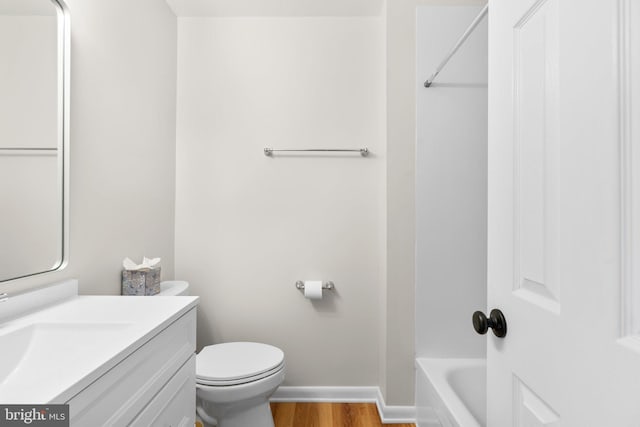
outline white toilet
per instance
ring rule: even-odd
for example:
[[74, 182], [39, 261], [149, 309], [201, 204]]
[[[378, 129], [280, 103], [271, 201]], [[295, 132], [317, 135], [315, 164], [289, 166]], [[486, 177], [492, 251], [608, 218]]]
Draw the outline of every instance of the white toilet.
[[[208, 424], [217, 423], [217, 427], [275, 427], [269, 405], [269, 398], [283, 381], [285, 374], [284, 353], [279, 349], [271, 345], [249, 342], [229, 342], [204, 347], [196, 357], [196, 390], [198, 415]], [[188, 283], [183, 281], [161, 282], [161, 296], [174, 295], [188, 295]]]

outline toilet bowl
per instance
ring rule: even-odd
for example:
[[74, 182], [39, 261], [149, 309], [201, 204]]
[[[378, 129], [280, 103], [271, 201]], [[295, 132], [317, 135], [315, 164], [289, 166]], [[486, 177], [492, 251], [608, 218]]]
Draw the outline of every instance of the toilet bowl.
[[[220, 427], [274, 427], [273, 420], [269, 404], [269, 398], [283, 381], [285, 376], [284, 352], [276, 347], [265, 344], [250, 342], [229, 342], [204, 347], [196, 357], [196, 391], [198, 415], [209, 425], [216, 425]], [[188, 295], [189, 283], [182, 281], [161, 282], [160, 296]]]
[[269, 397], [273, 394], [284, 379], [284, 353], [279, 348], [266, 344], [250, 342], [232, 342], [206, 346], [196, 357], [196, 392], [198, 412], [203, 419], [210, 417], [216, 419], [219, 427], [273, 427], [273, 419], [269, 405]]
[[216, 420], [218, 427], [273, 427], [274, 423], [269, 405], [269, 398], [283, 381], [285, 373], [284, 364], [284, 353], [278, 348], [265, 344], [249, 342], [231, 342], [204, 347], [196, 358], [196, 390], [198, 413], [205, 421], [212, 418]]

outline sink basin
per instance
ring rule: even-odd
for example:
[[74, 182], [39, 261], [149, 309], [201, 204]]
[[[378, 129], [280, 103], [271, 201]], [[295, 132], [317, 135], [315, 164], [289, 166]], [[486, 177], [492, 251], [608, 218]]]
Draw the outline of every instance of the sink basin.
[[72, 322], [66, 323], [47, 323], [31, 324], [4, 334], [0, 331], [0, 347], [3, 353], [0, 368], [0, 401], [4, 401], [6, 386], [16, 383], [22, 386], [43, 387], [45, 383], [68, 377], [70, 372], [81, 370], [85, 367], [92, 367], [108, 348], [114, 345], [125, 330], [131, 327], [132, 323], [121, 322], [101, 323]]
[[77, 280], [67, 280], [48, 286], [12, 296], [0, 305], [0, 404], [25, 404], [64, 403], [69, 401], [127, 358], [172, 323], [197, 305], [197, 297], [178, 296], [166, 298], [107, 296], [78, 296]]

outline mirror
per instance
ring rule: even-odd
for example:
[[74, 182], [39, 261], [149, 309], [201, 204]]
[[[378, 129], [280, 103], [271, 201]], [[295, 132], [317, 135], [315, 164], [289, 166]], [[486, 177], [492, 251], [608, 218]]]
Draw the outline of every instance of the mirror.
[[58, 0], [0, 0], [0, 244], [0, 282], [55, 270], [64, 266], [67, 248], [67, 205], [68, 133], [69, 25], [65, 5]]

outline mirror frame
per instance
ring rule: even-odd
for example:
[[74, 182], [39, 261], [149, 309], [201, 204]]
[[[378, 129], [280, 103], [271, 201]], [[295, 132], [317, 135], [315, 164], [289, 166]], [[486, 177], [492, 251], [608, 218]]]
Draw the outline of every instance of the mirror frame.
[[57, 189], [58, 187], [61, 226], [60, 257], [52, 267], [42, 271], [37, 271], [19, 276], [0, 279], [0, 284], [64, 269], [68, 265], [69, 251], [69, 170], [70, 146], [69, 142], [70, 130], [70, 19], [67, 5], [64, 0], [50, 0], [56, 9], [57, 23], [57, 43], [58, 55], [57, 68], [59, 77], [57, 81], [58, 87], [58, 116], [57, 120], [61, 125], [57, 136], [58, 160]]

